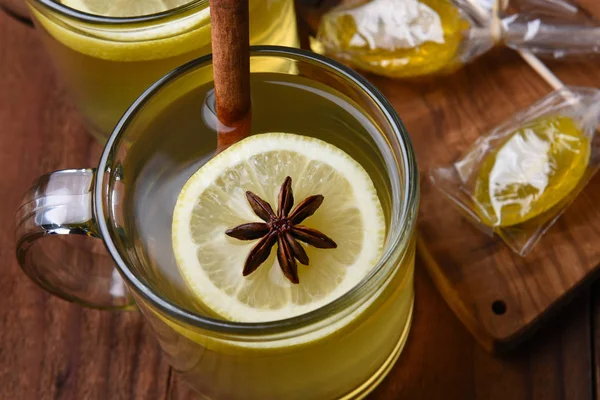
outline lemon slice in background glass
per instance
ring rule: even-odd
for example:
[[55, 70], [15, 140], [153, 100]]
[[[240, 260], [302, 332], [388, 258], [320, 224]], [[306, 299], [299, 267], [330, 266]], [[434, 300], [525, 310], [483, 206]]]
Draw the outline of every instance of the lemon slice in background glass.
[[566, 116], [550, 116], [540, 118], [533, 121], [511, 134], [505, 142], [487, 156], [481, 164], [474, 190], [474, 199], [479, 207], [478, 213], [483, 223], [493, 227], [506, 227], [521, 224], [544, 213], [565, 199], [577, 187], [587, 168], [590, 156], [590, 144], [589, 139], [574, 120]]
[[192, 0], [62, 0], [61, 3], [71, 8], [84, 12], [92, 14], [110, 17], [134, 17], [153, 14], [173, 9], [190, 2]]
[[[283, 133], [268, 133], [246, 138], [222, 152], [199, 169], [188, 181], [180, 193], [174, 212], [172, 238], [175, 257], [184, 280], [201, 303], [225, 319], [243, 322], [256, 322], [280, 320], [306, 313], [333, 301], [354, 287], [373, 269], [382, 253], [386, 230], [382, 208], [373, 183], [363, 167], [340, 149], [318, 139]], [[241, 241], [224, 234], [228, 229], [250, 222], [263, 222], [253, 211], [246, 198], [246, 191], [251, 191], [276, 208], [279, 191], [287, 176], [291, 177], [295, 203], [315, 194], [324, 195], [324, 201], [315, 213], [301, 224], [322, 232], [337, 243], [337, 249], [318, 249], [311, 246], [303, 246], [310, 260], [309, 266], [298, 265], [299, 284], [293, 284], [283, 275], [276, 257], [277, 245], [273, 247], [267, 260], [248, 276], [244, 277], [242, 271], [247, 256], [258, 240]]]

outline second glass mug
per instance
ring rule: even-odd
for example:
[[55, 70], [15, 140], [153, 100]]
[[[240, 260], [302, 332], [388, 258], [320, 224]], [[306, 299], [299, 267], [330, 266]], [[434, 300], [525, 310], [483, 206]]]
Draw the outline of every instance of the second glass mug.
[[[127, 18], [111, 17], [89, 14], [66, 7], [56, 0], [22, 0], [27, 2], [35, 23], [41, 34], [54, 66], [84, 119], [88, 131], [104, 144], [119, 119], [132, 102], [151, 84], [172, 69], [193, 59], [208, 54], [211, 50], [208, 0], [189, 0], [187, 4], [158, 14]], [[250, 43], [254, 45], [278, 45], [292, 47], [299, 47], [293, 0], [250, 0]]]
[[[390, 189], [380, 200], [390, 209], [386, 216], [387, 236], [383, 256], [372, 271], [356, 287], [324, 307], [300, 316], [280, 321], [260, 323], [240, 323], [223, 320], [189, 307], [170, 291], [168, 283], [155, 277], [149, 261], [152, 245], [141, 245], [130, 221], [137, 212], [127, 209], [127, 199], [138, 176], [132, 176], [130, 158], [160, 111], [209, 84], [213, 72], [210, 55], [195, 60], [167, 74], [147, 90], [128, 110], [116, 127], [105, 148], [97, 169], [65, 170], [40, 177], [27, 194], [17, 214], [17, 257], [24, 271], [39, 285], [60, 297], [96, 308], [139, 308], [152, 328], [171, 364], [204, 399], [356, 399], [364, 397], [380, 382], [396, 361], [406, 341], [412, 317], [415, 243], [414, 232], [419, 196], [417, 165], [409, 137], [393, 108], [377, 89], [356, 73], [338, 63], [305, 51], [267, 46], [251, 48], [251, 73], [272, 73], [276, 80], [298, 75], [315, 88], [315, 94], [325, 87], [336, 96], [336, 105], [351, 105], [362, 111], [361, 122], [374, 127], [369, 131], [382, 163], [375, 171]], [[184, 179], [167, 190], [176, 195], [198, 165], [185, 161], [181, 167], [169, 164], [168, 169], [187, 168]], [[165, 206], [165, 238], [170, 238], [170, 214], [174, 203]], [[198, 106], [193, 104], [186, 113], [178, 117], [197, 119]], [[352, 146], [365, 147], [365, 142], [342, 144], [341, 148], [352, 154]], [[303, 116], [320, 113], [309, 104], [300, 112]], [[265, 108], [253, 97], [253, 117]], [[112, 258], [101, 255], [104, 244]], [[152, 158], [151, 150], [144, 148], [141, 152]], [[177, 121], [169, 121], [167, 127], [175, 127]], [[78, 236], [84, 243], [72, 244]], [[151, 197], [156, 190], [143, 194]]]

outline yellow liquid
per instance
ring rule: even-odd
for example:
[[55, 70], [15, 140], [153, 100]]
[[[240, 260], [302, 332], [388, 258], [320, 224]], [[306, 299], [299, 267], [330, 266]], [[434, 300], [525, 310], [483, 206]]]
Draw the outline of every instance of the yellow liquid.
[[[448, 0], [419, 0], [420, 4], [429, 8], [431, 14], [437, 15], [438, 19], [428, 18], [422, 23], [435, 25], [433, 30], [444, 33], [442, 39], [431, 40], [427, 39], [413, 46], [398, 48], [381, 47], [376, 41], [374, 46], [367, 40], [356, 39], [366, 35], [358, 25], [355, 16], [346, 12], [334, 13], [329, 17], [325, 16], [321, 22], [318, 38], [321, 42], [322, 46], [317, 42], [313, 44], [313, 50], [326, 53], [346, 61], [360, 69], [385, 76], [397, 78], [405, 78], [423, 76], [455, 68], [459, 62], [457, 54], [464, 38], [463, 33], [469, 28], [469, 24], [461, 15], [460, 11]], [[386, 30], [390, 31], [397, 28], [395, 21], [389, 21]], [[384, 14], [395, 11], [391, 2], [392, 6], [389, 10], [378, 11]], [[374, 20], [373, 23], [380, 23], [381, 20]], [[336, 48], [332, 49], [333, 44]]]
[[[335, 312], [328, 316], [330, 320], [310, 331], [293, 332], [287, 337], [270, 338], [265, 335], [243, 338], [205, 331], [163, 315], [142, 299], [138, 303], [155, 331], [170, 362], [198, 392], [210, 399], [315, 399], [360, 398], [373, 389], [393, 364], [405, 343], [410, 325], [413, 300], [414, 239], [410, 239], [405, 255], [374, 294], [342, 318], [334, 321]], [[216, 148], [216, 134], [204, 100], [212, 87], [206, 84], [180, 97], [172, 91], [160, 95], [170, 103], [134, 120], [128, 129], [132, 136], [125, 160], [120, 167], [123, 172], [120, 182], [126, 189], [121, 200], [125, 203], [123, 228], [132, 242], [122, 244], [139, 261], [138, 274], [164, 298], [187, 309], [214, 318], [221, 318], [198, 301], [184, 283], [172, 253], [171, 230], [173, 211], [180, 190], [194, 172], [211, 158]], [[373, 136], [379, 135], [369, 117], [348, 98], [324, 85], [319, 85], [301, 76], [277, 74], [253, 74], [251, 79], [253, 116], [252, 133], [286, 132], [319, 138], [340, 148], [360, 163], [370, 175], [377, 190], [387, 220], [391, 219], [392, 205], [391, 188], [383, 157]], [[178, 90], [189, 91], [190, 82], [197, 82], [194, 75], [187, 81], [177, 81]]]
[[511, 134], [505, 142], [485, 158], [480, 168], [474, 190], [474, 199], [479, 207], [477, 211], [483, 223], [492, 227], [505, 227], [517, 225], [532, 219], [546, 212], [565, 200], [578, 185], [587, 169], [590, 156], [590, 146], [589, 139], [572, 118], [564, 116], [549, 116], [535, 120]]
[[[166, 73], [190, 60], [211, 52], [209, 13], [208, 7], [188, 13], [175, 20], [158, 23], [149, 22], [145, 25], [93, 25], [69, 19], [51, 11], [33, 0], [28, 1], [38, 27], [43, 31], [46, 44], [56, 68], [81, 112], [90, 131], [102, 142], [108, 137], [124, 112], [144, 90]], [[250, 0], [250, 44], [278, 45], [298, 47], [295, 15], [292, 0]]]
[[304, 335], [299, 334], [292, 339], [269, 340], [266, 336], [257, 340], [248, 342], [214, 338], [194, 327], [176, 322], [152, 310], [148, 304], [138, 298], [138, 304], [161, 339], [161, 343], [175, 369], [200, 393], [211, 399], [231, 398], [236, 399], [297, 399], [301, 400], [340, 399], [361, 399], [373, 390], [394, 365], [404, 346], [409, 333], [414, 296], [413, 283], [414, 241], [399, 270], [366, 307], [361, 308], [341, 321]]

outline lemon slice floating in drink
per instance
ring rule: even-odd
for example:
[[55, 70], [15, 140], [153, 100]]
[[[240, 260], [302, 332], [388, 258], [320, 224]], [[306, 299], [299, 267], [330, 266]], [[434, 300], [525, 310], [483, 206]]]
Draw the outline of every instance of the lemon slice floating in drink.
[[[34, 6], [30, 6], [31, 11], [44, 29], [54, 38], [68, 47], [78, 52], [94, 58], [122, 62], [133, 62], [155, 60], [178, 56], [210, 45], [210, 12], [208, 7], [198, 11], [189, 11], [186, 15], [168, 23], [163, 22], [148, 22], [143, 25], [138, 24], [122, 25], [107, 25], [105, 29], [93, 29], [88, 25], [75, 19], [67, 20], [67, 26], [51, 18]], [[89, 0], [62, 0], [61, 4], [79, 11], [106, 17], [134, 17], [159, 13], [189, 3], [189, 0], [119, 0], [115, 1]]]
[[[363, 167], [341, 150], [318, 139], [283, 133], [269, 133], [246, 138], [222, 152], [198, 170], [188, 181], [180, 193], [174, 212], [173, 225], [173, 247], [178, 266], [187, 285], [203, 304], [225, 319], [243, 322], [255, 322], [279, 320], [306, 313], [331, 302], [353, 288], [374, 268], [382, 252], [386, 230], [382, 208], [373, 183]], [[292, 283], [283, 272], [277, 256], [278, 244], [274, 245], [265, 261], [247, 276], [241, 274], [249, 254], [260, 239], [243, 241], [226, 235], [226, 231], [245, 223], [264, 223], [249, 203], [246, 192], [250, 191], [271, 205], [276, 214], [278, 206], [278, 196], [287, 176], [291, 177], [294, 207], [310, 196], [323, 195], [322, 202], [316, 211], [301, 222], [301, 226], [321, 232], [336, 242], [337, 248], [316, 248], [299, 241], [309, 260], [308, 265], [297, 264], [298, 284]]]
[[67, 6], [87, 13], [112, 17], [133, 17], [152, 14], [170, 10], [190, 2], [192, 0], [100, 0], [62, 0], [61, 3]]
[[506, 227], [521, 224], [538, 216], [558, 205], [577, 187], [587, 168], [591, 152], [589, 139], [572, 118], [564, 116], [550, 116], [534, 120], [510, 135], [504, 143], [486, 157], [480, 167], [473, 195], [479, 207], [478, 213], [483, 223], [493, 227]]

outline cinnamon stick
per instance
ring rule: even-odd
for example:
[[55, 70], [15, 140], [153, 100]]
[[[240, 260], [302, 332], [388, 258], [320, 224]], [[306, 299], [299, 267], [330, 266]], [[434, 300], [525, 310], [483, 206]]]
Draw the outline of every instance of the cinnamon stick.
[[210, 0], [211, 32], [213, 60], [213, 75], [214, 79], [217, 117], [219, 121], [218, 134], [217, 152], [221, 151], [250, 134], [251, 111], [250, 96], [249, 34], [249, 9], [248, 0]]

